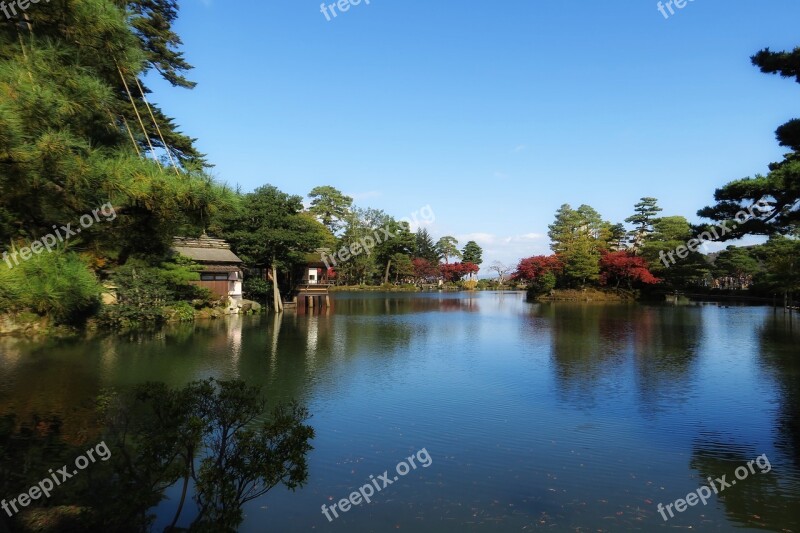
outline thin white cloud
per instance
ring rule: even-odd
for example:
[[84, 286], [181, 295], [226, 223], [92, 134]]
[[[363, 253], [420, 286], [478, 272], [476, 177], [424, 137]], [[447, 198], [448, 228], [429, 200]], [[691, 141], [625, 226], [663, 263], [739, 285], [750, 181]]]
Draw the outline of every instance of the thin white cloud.
[[461, 243], [465, 243], [469, 241], [474, 241], [480, 245], [490, 245], [496, 242], [496, 238], [493, 234], [485, 233], [481, 233], [479, 232], [477, 233], [464, 234], [456, 236], [457, 240]]
[[524, 234], [508, 236], [499, 236], [488, 233], [478, 232], [474, 233], [457, 235], [459, 246], [463, 247], [467, 241], [472, 240], [479, 244], [483, 249], [483, 257], [482, 274], [487, 274], [489, 265], [494, 261], [499, 261], [510, 266], [516, 266], [520, 259], [537, 255], [546, 255], [551, 253], [549, 249], [549, 241], [547, 235], [533, 232]]

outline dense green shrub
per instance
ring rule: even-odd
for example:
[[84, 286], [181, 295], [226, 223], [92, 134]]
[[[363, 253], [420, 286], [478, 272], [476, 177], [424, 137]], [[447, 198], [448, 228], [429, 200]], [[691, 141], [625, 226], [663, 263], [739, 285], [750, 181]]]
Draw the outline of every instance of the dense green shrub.
[[184, 301], [180, 301], [170, 306], [167, 311], [167, 315], [169, 320], [185, 322], [194, 320], [195, 316], [195, 311], [192, 305]]
[[210, 301], [210, 294], [208, 290], [189, 283], [200, 279], [194, 264], [184, 259], [179, 259], [155, 266], [139, 261], [131, 261], [114, 272], [110, 280], [116, 289], [118, 304], [104, 307], [99, 320], [105, 327], [126, 328], [141, 323], [159, 323], [169, 319], [190, 320], [194, 318], [194, 309], [188, 302]]
[[9, 268], [6, 263], [0, 263], [0, 309], [13, 311], [30, 310], [42, 315], [50, 316], [58, 322], [70, 322], [86, 316], [96, 310], [99, 304], [102, 287], [86, 263], [78, 256], [71, 252], [58, 250], [48, 253], [42, 253]]
[[551, 271], [547, 271], [534, 281], [530, 283], [528, 290], [528, 296], [534, 298], [549, 293], [556, 288], [557, 280], [556, 275]]
[[245, 277], [243, 284], [243, 294], [246, 299], [252, 300], [258, 302], [264, 302], [269, 300], [272, 296], [272, 284], [269, 282], [260, 278], [254, 277]]

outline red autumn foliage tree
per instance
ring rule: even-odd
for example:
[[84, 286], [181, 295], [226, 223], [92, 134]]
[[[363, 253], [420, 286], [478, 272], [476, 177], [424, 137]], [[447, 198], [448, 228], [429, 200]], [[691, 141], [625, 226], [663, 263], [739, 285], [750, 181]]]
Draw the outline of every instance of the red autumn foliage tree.
[[550, 272], [557, 274], [561, 272], [563, 268], [563, 264], [556, 254], [548, 256], [540, 255], [520, 260], [516, 271], [513, 275], [514, 279], [526, 281], [535, 281], [544, 274]]
[[479, 265], [469, 262], [465, 262], [463, 263], [443, 264], [439, 265], [440, 272], [445, 281], [454, 282], [461, 280], [465, 276], [469, 274], [476, 274], [480, 269]]
[[619, 287], [621, 282], [625, 282], [628, 288], [632, 288], [633, 283], [637, 282], [645, 284], [656, 284], [662, 281], [650, 272], [645, 258], [635, 256], [625, 251], [618, 251], [616, 252], [604, 252], [600, 261], [600, 281], [604, 286], [615, 281], [615, 287]]
[[412, 261], [414, 272], [415, 279], [426, 281], [438, 278], [439, 272], [438, 266], [423, 258], [414, 258]]

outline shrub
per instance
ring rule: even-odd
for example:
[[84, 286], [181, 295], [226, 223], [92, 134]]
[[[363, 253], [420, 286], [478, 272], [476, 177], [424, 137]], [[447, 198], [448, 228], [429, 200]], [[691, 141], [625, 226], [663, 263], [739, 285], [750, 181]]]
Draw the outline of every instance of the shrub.
[[187, 301], [209, 301], [210, 293], [207, 289], [193, 285], [189, 282], [200, 279], [193, 265], [184, 261], [174, 261], [155, 266], [138, 261], [131, 261], [112, 274], [111, 281], [117, 288], [118, 304], [104, 308], [100, 316], [100, 323], [108, 327], [126, 328], [138, 323], [159, 323], [170, 318], [176, 318], [180, 320], [190, 320], [194, 318], [194, 310]]
[[194, 307], [190, 304], [181, 300], [168, 308], [168, 316], [169, 320], [182, 321], [180, 322], [189, 321], [193, 321], [195, 317]]
[[530, 283], [528, 290], [528, 297], [537, 297], [550, 292], [555, 289], [557, 281], [555, 273], [551, 271], [546, 271]]
[[247, 299], [259, 302], [266, 302], [272, 295], [272, 283], [257, 277], [245, 277], [243, 284], [243, 289], [244, 297]]
[[21, 262], [10, 269], [6, 264], [0, 262], [0, 308], [16, 311], [31, 310], [40, 315], [50, 316], [57, 322], [63, 323], [76, 321], [89, 315], [96, 310], [99, 304], [102, 287], [91, 270], [76, 254], [62, 250], [32, 256], [29, 260]]

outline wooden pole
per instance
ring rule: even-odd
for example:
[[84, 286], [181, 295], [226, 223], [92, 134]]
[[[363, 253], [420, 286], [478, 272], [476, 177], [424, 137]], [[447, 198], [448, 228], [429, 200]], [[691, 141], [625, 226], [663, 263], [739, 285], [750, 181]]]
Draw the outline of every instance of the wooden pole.
[[271, 268], [272, 272], [273, 294], [274, 302], [274, 306], [275, 312], [279, 313], [283, 312], [283, 306], [278, 286], [277, 271], [273, 261]]

